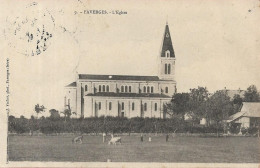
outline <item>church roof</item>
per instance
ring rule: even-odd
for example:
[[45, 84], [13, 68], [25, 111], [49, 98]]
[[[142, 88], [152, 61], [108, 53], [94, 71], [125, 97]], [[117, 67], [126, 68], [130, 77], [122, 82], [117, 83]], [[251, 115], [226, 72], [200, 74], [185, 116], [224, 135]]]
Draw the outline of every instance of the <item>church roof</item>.
[[160, 80], [158, 76], [138, 76], [122, 75], [101, 75], [85, 74], [79, 74], [79, 79], [84, 79], [101, 80], [125, 80], [142, 81], [158, 81]]
[[161, 57], [165, 57], [165, 53], [168, 49], [170, 52], [170, 56], [171, 58], [175, 58], [174, 50], [173, 47], [170, 33], [168, 24], [166, 24], [164, 36], [163, 41], [161, 53]]
[[154, 93], [156, 94], [139, 93], [122, 93], [106, 92], [99, 92], [97, 93], [93, 93], [95, 94], [91, 93], [86, 95], [87, 96], [97, 96], [112, 97], [143, 97], [158, 98], [170, 98], [172, 97], [162, 94], [158, 94]]
[[68, 85], [64, 87], [76, 87], [77, 86], [76, 82], [73, 82]]

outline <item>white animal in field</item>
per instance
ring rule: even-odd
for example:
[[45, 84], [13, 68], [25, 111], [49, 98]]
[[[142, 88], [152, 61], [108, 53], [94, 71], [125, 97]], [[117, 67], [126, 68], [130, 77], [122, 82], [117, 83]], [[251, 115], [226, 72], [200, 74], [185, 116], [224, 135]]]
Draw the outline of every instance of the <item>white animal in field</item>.
[[120, 143], [120, 146], [122, 142], [121, 141], [121, 137], [115, 137], [111, 138], [111, 139], [108, 143], [109, 145], [112, 144], [116, 145], [116, 143]]
[[82, 144], [83, 135], [82, 137], [82, 135], [77, 137], [76, 137], [72, 139], [72, 143], [77, 143]]

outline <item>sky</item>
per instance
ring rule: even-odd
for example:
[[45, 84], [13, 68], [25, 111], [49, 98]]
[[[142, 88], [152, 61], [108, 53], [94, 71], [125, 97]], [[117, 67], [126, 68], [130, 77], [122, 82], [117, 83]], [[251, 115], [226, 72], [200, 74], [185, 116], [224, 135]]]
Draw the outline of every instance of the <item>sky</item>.
[[[200, 0], [166, 1], [118, 1], [30, 1], [26, 0], [22, 2], [18, 1], [14, 3], [5, 1], [1, 6], [0, 25], [0, 31], [1, 53], [10, 60], [10, 114], [17, 116], [23, 115], [27, 117], [35, 115], [34, 105], [38, 103], [47, 107], [45, 116], [49, 115], [48, 110], [54, 108], [59, 110], [63, 109], [64, 86], [75, 81], [77, 73], [96, 74], [131, 75], [158, 75], [157, 63], [160, 52], [166, 21], [168, 21], [171, 36], [176, 58], [176, 66], [175, 70], [178, 92], [188, 92], [190, 88], [201, 86], [207, 87], [210, 92], [225, 88], [230, 89], [245, 89], [253, 83], [260, 90], [259, 72], [260, 68], [260, 0], [212, 1]], [[29, 43], [25, 37], [26, 32], [37, 32], [35, 27], [44, 25], [46, 30], [52, 33], [52, 37], [46, 41], [47, 49], [39, 55], [26, 55], [28, 50], [35, 48], [35, 43]], [[118, 10], [126, 11], [127, 14], [118, 15], [108, 14], [84, 14], [84, 10], [97, 10], [95, 9], [108, 11]], [[26, 19], [30, 21], [36, 19], [36, 26], [24, 23]], [[18, 35], [13, 34], [14, 28], [21, 25], [21, 29], [17, 30]]]

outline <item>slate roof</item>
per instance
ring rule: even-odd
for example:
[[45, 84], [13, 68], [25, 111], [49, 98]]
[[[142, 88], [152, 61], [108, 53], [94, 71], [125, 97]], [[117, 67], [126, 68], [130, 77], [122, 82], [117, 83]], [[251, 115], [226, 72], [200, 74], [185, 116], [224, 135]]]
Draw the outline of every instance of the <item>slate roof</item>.
[[165, 28], [165, 30], [163, 42], [162, 46], [161, 57], [165, 57], [165, 53], [168, 49], [170, 52], [170, 56], [171, 58], [175, 58], [174, 50], [173, 47], [171, 38], [168, 23]]
[[85, 74], [79, 74], [79, 79], [84, 79], [101, 80], [125, 80], [142, 81], [158, 81], [160, 80], [158, 76], [138, 76], [122, 75], [101, 75]]
[[87, 96], [96, 96], [111, 97], [130, 97], [128, 98], [132, 97], [130, 98], [137, 97], [143, 97], [158, 98], [170, 98], [172, 97], [162, 94], [155, 94], [139, 93], [122, 93], [106, 92], [100, 92], [96, 93], [93, 93], [95, 94], [91, 93], [86, 95]]
[[259, 117], [260, 119], [260, 102], [243, 102], [243, 105], [240, 112], [234, 114], [229, 117], [227, 121], [228, 122], [234, 121], [236, 119], [243, 116], [246, 117]]
[[221, 91], [225, 92], [232, 100], [236, 94], [240, 95], [241, 98], [243, 98], [245, 93], [245, 90], [231, 90], [225, 89]]
[[77, 86], [76, 82], [73, 82], [68, 85], [64, 87], [76, 87]]

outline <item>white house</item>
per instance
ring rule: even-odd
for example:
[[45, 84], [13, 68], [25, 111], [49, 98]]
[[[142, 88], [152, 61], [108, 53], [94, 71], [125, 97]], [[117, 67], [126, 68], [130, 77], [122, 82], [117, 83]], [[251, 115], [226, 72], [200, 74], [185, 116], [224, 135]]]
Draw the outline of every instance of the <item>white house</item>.
[[247, 128], [256, 126], [260, 120], [260, 102], [243, 102], [241, 110], [237, 113], [230, 116], [226, 122], [229, 123], [233, 123], [240, 124], [241, 129], [242, 127]]

